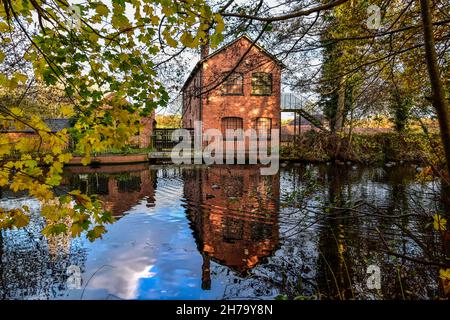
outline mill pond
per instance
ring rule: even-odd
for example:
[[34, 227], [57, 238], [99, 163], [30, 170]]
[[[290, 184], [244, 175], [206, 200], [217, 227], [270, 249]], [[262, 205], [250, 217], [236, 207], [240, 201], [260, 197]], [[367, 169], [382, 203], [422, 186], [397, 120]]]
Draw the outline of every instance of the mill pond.
[[[278, 175], [262, 176], [256, 166], [156, 166], [145, 164], [105, 166], [96, 169], [87, 167], [67, 167], [60, 192], [77, 189], [90, 194], [97, 194], [116, 219], [104, 237], [93, 242], [64, 235], [48, 239], [39, 234], [45, 223], [39, 215], [39, 203], [23, 194], [1, 193], [1, 207], [29, 206], [34, 213], [30, 226], [19, 230], [3, 230], [0, 239], [0, 298], [5, 299], [292, 299], [434, 299], [442, 294], [438, 267], [424, 263], [433, 257], [448, 254], [433, 229], [430, 219], [434, 213], [449, 211], [445, 193], [437, 181], [418, 183], [416, 177], [416, 168], [411, 165], [379, 167], [320, 165], [290, 165], [282, 167]], [[368, 266], [378, 266], [381, 276], [379, 289], [368, 287]]]

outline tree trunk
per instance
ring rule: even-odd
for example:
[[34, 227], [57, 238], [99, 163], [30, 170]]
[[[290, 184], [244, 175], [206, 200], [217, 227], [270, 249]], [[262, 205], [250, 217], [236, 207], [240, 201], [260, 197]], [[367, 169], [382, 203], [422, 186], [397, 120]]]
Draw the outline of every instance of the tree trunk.
[[6, 284], [4, 280], [4, 274], [3, 261], [2, 263], [3, 257], [3, 252], [4, 248], [3, 241], [3, 235], [1, 229], [0, 232], [0, 293], [3, 293], [0, 295], [0, 299], [6, 299]]
[[447, 164], [447, 172], [450, 176], [450, 120], [448, 104], [445, 97], [443, 85], [440, 76], [433, 34], [432, 18], [431, 17], [430, 4], [429, 0], [420, 0], [422, 21], [423, 26], [425, 50], [425, 57], [432, 89], [432, 100], [433, 106], [437, 114], [440, 128], [441, 139], [444, 147], [444, 151]]
[[349, 129], [348, 136], [348, 142], [350, 146], [352, 142], [353, 133], [353, 129], [354, 115], [354, 111], [355, 109], [352, 102], [350, 117]]
[[346, 77], [345, 76], [341, 76], [339, 80], [338, 96], [338, 100], [336, 113], [335, 118], [335, 131], [337, 132], [341, 131], [343, 127], [343, 123], [345, 107], [345, 81]]

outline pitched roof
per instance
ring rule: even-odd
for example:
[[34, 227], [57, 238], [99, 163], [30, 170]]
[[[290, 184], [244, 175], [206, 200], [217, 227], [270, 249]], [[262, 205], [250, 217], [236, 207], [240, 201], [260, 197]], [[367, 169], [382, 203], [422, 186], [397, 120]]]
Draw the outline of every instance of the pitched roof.
[[[191, 72], [180, 90], [183, 91], [201, 65], [206, 61], [212, 57], [238, 42], [239, 40], [244, 39], [252, 43], [255, 41], [248, 36], [244, 34], [227, 44], [211, 53], [197, 62], [197, 63]], [[255, 43], [252, 45], [257, 48], [268, 56], [272, 59], [277, 63], [284, 67], [284, 64], [275, 56], [269, 52], [261, 46]]]
[[44, 120], [44, 121], [51, 130], [52, 132], [56, 132], [60, 131], [65, 128], [71, 128], [69, 119], [64, 119], [60, 118], [58, 119], [48, 119]]
[[[70, 119], [54, 118], [52, 119], [45, 119], [44, 121], [51, 131], [52, 132], [56, 132], [60, 131], [65, 128], [70, 128]], [[1, 129], [0, 132], [7, 133], [35, 133], [33, 132], [35, 131], [30, 128], [25, 128], [21, 130], [19, 130], [13, 127], [8, 127], [10, 128]]]

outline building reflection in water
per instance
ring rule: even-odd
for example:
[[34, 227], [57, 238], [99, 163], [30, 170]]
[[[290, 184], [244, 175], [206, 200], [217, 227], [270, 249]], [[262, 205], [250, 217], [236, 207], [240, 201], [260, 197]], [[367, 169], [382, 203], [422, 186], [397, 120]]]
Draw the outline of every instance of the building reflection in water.
[[212, 166], [205, 169], [187, 170], [183, 172], [184, 184], [184, 195], [187, 202], [187, 213], [198, 249], [203, 256], [202, 275], [202, 288], [206, 290], [211, 289], [210, 261], [212, 260], [233, 270], [239, 274], [244, 275], [264, 259], [272, 255], [279, 245], [278, 217], [280, 184], [279, 175], [269, 176], [261, 176], [259, 168], [244, 166]]
[[65, 183], [69, 185], [73, 189], [78, 189], [82, 192], [90, 195], [94, 194], [98, 195], [104, 206], [104, 210], [111, 211], [116, 218], [122, 216], [142, 199], [146, 199], [147, 207], [153, 207], [155, 202], [155, 193], [157, 180], [156, 171], [149, 169], [148, 164], [134, 164], [132, 165], [124, 165], [106, 166], [97, 168], [85, 167], [69, 167], [64, 171], [67, 173]]
[[[91, 195], [96, 194], [103, 203], [103, 209], [112, 212], [114, 217], [119, 218], [144, 198], [147, 202], [147, 207], [153, 207], [155, 202], [156, 176], [155, 171], [149, 169], [148, 164], [141, 164], [106, 166], [95, 168], [87, 166], [79, 166], [69, 167], [65, 169], [64, 179], [62, 183], [64, 189], [71, 190], [77, 189], [86, 194]], [[47, 238], [49, 252], [52, 257], [55, 257], [62, 252], [69, 253], [72, 238], [69, 231], [64, 234]], [[70, 220], [65, 222], [70, 224]]]
[[[72, 238], [69, 232], [48, 238], [44, 238], [40, 232], [47, 222], [35, 214], [26, 230], [5, 230], [0, 232], [0, 299], [50, 299], [63, 295], [68, 288], [67, 281], [70, 274], [67, 269], [74, 266], [79, 269], [81, 273], [85, 272], [85, 263], [87, 254], [80, 240]], [[150, 207], [154, 206], [155, 200], [156, 178], [156, 171], [149, 169], [148, 164], [107, 166], [98, 168], [84, 167], [71, 167], [65, 168], [63, 182], [58, 192], [66, 192], [74, 189], [78, 189], [89, 194], [98, 194], [104, 205], [104, 209], [111, 211], [116, 218], [120, 217], [142, 200]], [[38, 202], [21, 194], [17, 195], [4, 193], [0, 200], [4, 206], [11, 205], [17, 206], [25, 204], [37, 211], [39, 210]]]

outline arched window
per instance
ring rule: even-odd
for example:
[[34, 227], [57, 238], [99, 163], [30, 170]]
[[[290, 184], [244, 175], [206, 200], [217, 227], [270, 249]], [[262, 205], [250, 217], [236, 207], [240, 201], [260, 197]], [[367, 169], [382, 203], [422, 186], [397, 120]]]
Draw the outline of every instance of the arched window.
[[255, 123], [255, 127], [258, 137], [258, 138], [269, 139], [270, 139], [271, 135], [270, 137], [272, 126], [272, 119], [267, 117], [260, 117], [256, 119]]
[[243, 129], [243, 119], [239, 117], [223, 117], [221, 121], [222, 128], [222, 132], [225, 140], [226, 139], [227, 139], [226, 135], [226, 131], [229, 130], [234, 130]]

